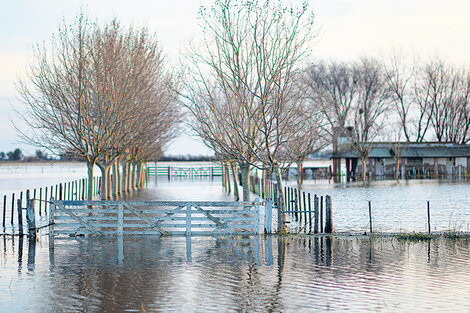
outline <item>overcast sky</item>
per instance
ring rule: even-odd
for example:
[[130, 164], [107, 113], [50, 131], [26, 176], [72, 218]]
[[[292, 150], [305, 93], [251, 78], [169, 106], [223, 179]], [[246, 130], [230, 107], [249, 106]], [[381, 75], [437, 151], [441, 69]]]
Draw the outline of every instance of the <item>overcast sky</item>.
[[[470, 1], [464, 0], [311, 0], [310, 3], [315, 12], [319, 35], [314, 51], [315, 57], [320, 59], [353, 60], [363, 55], [385, 55], [393, 49], [413, 51], [423, 57], [439, 54], [455, 64], [470, 65]], [[12, 123], [19, 123], [14, 117], [12, 107], [20, 106], [15, 88], [15, 82], [22, 74], [31, 58], [33, 44], [49, 41], [63, 19], [67, 22], [71, 22], [82, 6], [92, 19], [105, 20], [116, 17], [124, 23], [144, 25], [156, 33], [169, 60], [175, 63], [179, 52], [189, 40], [197, 40], [198, 30], [196, 17], [199, 6], [210, 1], [188, 0], [92, 0], [73, 1], [69, 0], [0, 0], [0, 151], [9, 151], [18, 146], [31, 155], [36, 149], [20, 145]], [[187, 136], [182, 136], [169, 147], [167, 154], [208, 154], [209, 152], [202, 144]]]

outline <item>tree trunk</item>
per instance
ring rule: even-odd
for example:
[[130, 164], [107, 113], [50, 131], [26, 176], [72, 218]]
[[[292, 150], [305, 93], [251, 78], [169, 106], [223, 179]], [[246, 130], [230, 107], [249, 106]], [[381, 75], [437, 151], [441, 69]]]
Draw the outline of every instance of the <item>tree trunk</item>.
[[112, 188], [112, 181], [111, 170], [112, 164], [110, 164], [106, 166], [107, 183], [106, 194], [106, 200], [111, 200]]
[[301, 161], [297, 163], [298, 169], [298, 175], [297, 179], [298, 185], [302, 185], [303, 183], [303, 161]]
[[121, 188], [120, 188], [122, 192], [126, 193], [128, 191], [127, 184], [127, 162], [121, 162], [122, 171], [121, 182]]
[[229, 194], [231, 193], [231, 184], [230, 171], [230, 167], [226, 164], [222, 165], [224, 166], [226, 175], [225, 176], [227, 188], [228, 195]]
[[87, 200], [90, 201], [93, 199], [93, 184], [94, 172], [94, 168], [95, 162], [93, 162], [87, 159], [87, 169], [88, 177]]
[[239, 194], [238, 174], [236, 170], [236, 168], [233, 163], [230, 163], [231, 168], [232, 170], [233, 184], [234, 196], [236, 201], [238, 201], [240, 199]]
[[140, 188], [141, 174], [141, 163], [138, 163], [136, 166], [136, 173], [135, 184], [136, 188]]
[[243, 192], [243, 201], [250, 201], [250, 183], [249, 179], [250, 171], [250, 165], [246, 163], [241, 163], [240, 166], [242, 182]]
[[126, 187], [126, 191], [129, 192], [131, 189], [132, 174], [131, 163], [130, 161], [126, 161], [127, 173]]
[[399, 182], [399, 174], [400, 160], [401, 159], [397, 158], [397, 162], [396, 175], [396, 181]]
[[278, 231], [283, 233], [286, 229], [285, 218], [285, 213], [281, 213], [281, 211], [285, 211], [284, 204], [284, 196], [285, 198], [283, 184], [282, 180], [282, 176], [279, 165], [276, 163], [274, 166], [274, 175], [276, 179], [276, 184], [278, 199], [273, 199], [276, 204], [277, 204], [278, 214]]
[[108, 174], [107, 167], [99, 163], [97, 164], [101, 172], [101, 186], [100, 192], [101, 200], [106, 200], [107, 198], [107, 187], [109, 182], [108, 181]]
[[366, 186], [367, 180], [367, 170], [366, 163], [367, 159], [362, 158], [363, 168], [363, 186]]
[[136, 176], [135, 169], [135, 163], [133, 162], [131, 162], [130, 167], [130, 187], [133, 191], [135, 188], [135, 174]]
[[112, 195], [115, 196], [117, 195], [117, 184], [118, 180], [117, 173], [118, 170], [116, 164], [117, 166], [117, 160], [115, 160], [111, 166], [112, 170], [113, 171], [109, 171], [112, 173], [112, 184], [111, 182], [112, 188]]

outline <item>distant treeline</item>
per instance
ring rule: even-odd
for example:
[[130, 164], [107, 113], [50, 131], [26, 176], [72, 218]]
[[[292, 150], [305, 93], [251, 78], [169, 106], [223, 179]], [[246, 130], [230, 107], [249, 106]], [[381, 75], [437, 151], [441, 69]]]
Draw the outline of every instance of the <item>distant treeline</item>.
[[[0, 161], [22, 161], [26, 162], [39, 161], [82, 161], [84, 160], [71, 153], [67, 154], [63, 154], [59, 156], [52, 156], [37, 149], [34, 156], [24, 156], [22, 150], [18, 148], [14, 150], [6, 153], [4, 152], [0, 152]], [[174, 161], [178, 162], [187, 161], [218, 161], [215, 156], [199, 155], [170, 155], [161, 157], [158, 161]]]
[[0, 152], [0, 161], [34, 161], [49, 160], [53, 160], [53, 158], [40, 150], [36, 150], [36, 151], [34, 156], [24, 156], [22, 150], [18, 148], [14, 150], [6, 153], [4, 152]]

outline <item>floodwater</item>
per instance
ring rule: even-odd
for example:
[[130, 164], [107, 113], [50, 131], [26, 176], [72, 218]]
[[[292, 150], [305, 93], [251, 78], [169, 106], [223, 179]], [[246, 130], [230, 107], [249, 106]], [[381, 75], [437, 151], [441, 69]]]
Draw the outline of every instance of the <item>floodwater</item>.
[[[385, 237], [339, 236], [327, 237], [305, 235], [289, 236], [205, 237], [157, 237], [151, 236], [61, 237], [49, 238], [47, 229], [42, 229], [36, 240], [8, 235], [0, 236], [0, 312], [341, 312], [345, 311], [358, 312], [470, 312], [470, 240], [436, 239], [424, 242], [405, 242]], [[372, 199], [376, 223], [381, 210], [390, 213], [392, 224], [382, 227], [401, 227], [416, 214], [420, 219], [421, 210], [406, 205], [380, 209], [386, 203], [404, 203], [406, 199], [431, 200], [431, 209], [437, 208], [437, 199], [443, 199], [456, 205], [455, 211], [462, 209], [464, 220], [468, 219], [465, 211], [468, 191], [466, 183], [411, 182], [407, 185], [381, 184], [366, 189], [355, 185], [345, 187], [312, 182], [303, 185], [306, 190], [333, 197], [334, 221], [337, 230], [357, 227], [361, 231], [368, 222], [367, 200]], [[132, 192], [125, 197], [135, 199], [184, 200], [232, 200], [222, 190], [220, 179], [183, 180], [177, 179], [170, 182], [162, 178], [156, 183], [152, 180], [148, 188]], [[392, 210], [403, 210], [392, 214]]]
[[343, 237], [286, 237], [278, 236], [235, 238], [194, 237], [189, 240], [181, 237], [99, 237], [56, 238], [52, 244], [46, 235], [39, 235], [37, 242], [10, 236], [0, 237], [0, 312], [7, 312], [340, 312], [344, 311], [359, 312], [470, 312], [470, 241], [464, 240], [437, 239], [428, 242], [408, 243], [389, 238]]
[[373, 227], [375, 231], [386, 232], [396, 232], [427, 231], [427, 203], [429, 200], [430, 212], [431, 231], [470, 231], [470, 182], [465, 181], [413, 180], [399, 182], [391, 181], [379, 181], [373, 182], [367, 187], [363, 187], [361, 183], [339, 184], [330, 184], [326, 181], [310, 181], [305, 182], [301, 189], [319, 195], [330, 195], [332, 199], [334, 230], [339, 231], [369, 231], [369, 201], [371, 201]]

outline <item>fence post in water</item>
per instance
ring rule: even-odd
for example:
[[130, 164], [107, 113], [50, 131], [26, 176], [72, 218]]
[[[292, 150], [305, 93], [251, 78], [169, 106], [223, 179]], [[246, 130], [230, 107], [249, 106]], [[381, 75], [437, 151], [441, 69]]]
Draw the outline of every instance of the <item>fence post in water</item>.
[[28, 226], [28, 232], [30, 237], [36, 237], [36, 224], [35, 217], [34, 204], [34, 200], [32, 199], [28, 199], [27, 202], [27, 215], [26, 215]]
[[309, 192], [308, 194], [308, 208], [309, 214], [308, 212], [309, 220], [309, 233], [311, 233], [312, 227], [312, 222], [311, 205], [311, 197]]
[[254, 208], [255, 209], [254, 216], [254, 234], [259, 234], [259, 205], [260, 199], [258, 198], [256, 198], [255, 201], [256, 204]]
[[372, 233], [373, 232], [372, 221], [371, 204], [371, 201], [370, 200], [368, 201], [369, 213], [370, 229], [370, 233]]
[[51, 246], [51, 242], [53, 242], [54, 234], [54, 225], [53, 227], [54, 221], [55, 207], [54, 200], [54, 199], [51, 195], [50, 199], [49, 208], [49, 236], [50, 244], [49, 248], [51, 252], [51, 247], [53, 250], [53, 243]]
[[22, 200], [18, 198], [17, 203], [18, 220], [19, 234], [21, 237], [23, 234], [23, 226], [22, 209]]
[[304, 214], [304, 222], [305, 230], [306, 232], [307, 220], [307, 209], [306, 200], [306, 196], [305, 192], [302, 192], [303, 198]]
[[40, 188], [39, 195], [39, 213], [40, 217], [42, 215], [41, 211], [42, 207], [42, 188]]
[[[265, 213], [264, 232], [266, 234], [271, 234], [272, 222], [272, 209], [273, 203], [272, 199], [267, 198], [265, 204]], [[279, 210], [279, 205], [278, 208]]]
[[428, 229], [428, 233], [431, 233], [430, 217], [430, 201], [427, 201], [427, 217]]
[[297, 190], [298, 189], [294, 188], [294, 195], [295, 193], [294, 202], [295, 200], [294, 208], [295, 212], [296, 220], [299, 220], [299, 216], [298, 211], [299, 211], [298, 204], [298, 195]]
[[332, 210], [331, 201], [331, 197], [327, 195], [326, 197], [325, 195], [325, 208], [326, 214], [325, 229], [325, 233], [332, 233], [333, 229]]
[[324, 226], [323, 219], [323, 196], [320, 196], [320, 213], [319, 211], [320, 215], [320, 233], [323, 233], [324, 231], [323, 224]]
[[319, 199], [317, 195], [315, 193], [314, 198], [314, 233], [318, 233], [319, 231]]
[[6, 211], [6, 203], [7, 197], [8, 196], [4, 195], [3, 208], [3, 215], [2, 220], [3, 218], [2, 223], [3, 227], [5, 228]]
[[15, 195], [13, 192], [12, 196], [11, 209], [11, 215], [10, 222], [11, 220], [11, 225], [13, 225], [14, 213], [15, 196]]
[[122, 202], [118, 206], [118, 215], [117, 217], [118, 221], [117, 234], [120, 236], [124, 235], [123, 234], [124, 216], [123, 211], [124, 211]]
[[52, 197], [50, 198], [49, 209], [49, 223], [50, 225], [54, 224], [54, 219], [55, 209], [54, 198]]
[[190, 204], [189, 203], [186, 207], [186, 236], [189, 237], [191, 236], [191, 215], [192, 205]]

